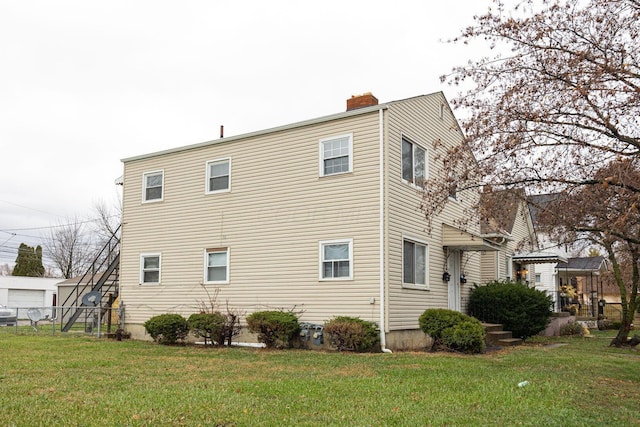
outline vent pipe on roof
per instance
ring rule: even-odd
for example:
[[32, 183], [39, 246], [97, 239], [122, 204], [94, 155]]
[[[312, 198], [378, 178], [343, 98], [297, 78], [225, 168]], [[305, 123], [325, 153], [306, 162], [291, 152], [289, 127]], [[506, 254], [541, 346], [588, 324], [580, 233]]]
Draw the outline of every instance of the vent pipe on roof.
[[220, 125], [220, 138], [224, 138], [224, 126], [222, 125]]

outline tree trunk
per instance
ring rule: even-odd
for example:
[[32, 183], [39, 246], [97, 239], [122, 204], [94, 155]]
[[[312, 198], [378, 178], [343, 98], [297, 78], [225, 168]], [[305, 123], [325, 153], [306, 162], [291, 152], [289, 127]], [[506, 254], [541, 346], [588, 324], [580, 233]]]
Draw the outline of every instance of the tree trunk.
[[615, 338], [611, 341], [610, 346], [614, 346], [619, 347], [624, 346], [629, 344], [628, 336], [631, 329], [632, 322], [628, 320], [630, 319], [623, 318], [621, 326]]

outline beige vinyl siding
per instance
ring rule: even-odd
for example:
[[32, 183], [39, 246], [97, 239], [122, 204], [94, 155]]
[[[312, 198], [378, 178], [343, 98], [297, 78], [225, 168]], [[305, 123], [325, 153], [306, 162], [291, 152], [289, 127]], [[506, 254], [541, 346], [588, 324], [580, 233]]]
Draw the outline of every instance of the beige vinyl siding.
[[[378, 155], [379, 139], [377, 111], [321, 123], [219, 143], [203, 144], [185, 150], [125, 161], [124, 190], [123, 241], [121, 259], [121, 297], [127, 308], [126, 322], [140, 324], [153, 315], [169, 312], [188, 314], [196, 311], [199, 302], [205, 301], [219, 289], [218, 302], [249, 312], [260, 309], [292, 309], [301, 313], [304, 321], [322, 322], [336, 315], [351, 315], [378, 322], [379, 258], [378, 222], [379, 218]], [[319, 281], [319, 240], [353, 239], [353, 280]], [[344, 134], [353, 134], [353, 172], [319, 178], [319, 139]], [[230, 251], [229, 284], [203, 286], [205, 248], [228, 247]], [[231, 192], [205, 195], [206, 161], [231, 157]], [[139, 285], [139, 258], [141, 253], [162, 253], [161, 285]], [[141, 204], [142, 173], [164, 169], [164, 197], [162, 202]], [[370, 298], [375, 298], [376, 304], [370, 304]]]
[[[459, 201], [450, 201], [438, 218], [433, 218], [431, 234], [427, 230], [427, 223], [420, 207], [422, 193], [415, 187], [402, 181], [401, 162], [401, 139], [403, 134], [427, 151], [428, 175], [433, 176], [443, 165], [435, 160], [434, 142], [439, 139], [445, 148], [460, 144], [462, 140], [462, 135], [441, 93], [437, 93], [390, 104], [388, 111], [386, 158], [386, 206], [388, 214], [386, 233], [386, 244], [388, 255], [386, 280], [388, 285], [388, 320], [389, 330], [418, 329], [418, 318], [426, 308], [448, 308], [448, 284], [442, 281], [442, 274], [447, 265], [441, 239], [442, 223], [453, 225], [463, 214], [463, 209], [478, 199], [476, 194], [459, 193]], [[429, 246], [428, 273], [429, 290], [408, 289], [402, 286], [402, 245], [403, 235], [409, 235], [427, 242]], [[480, 252], [463, 253], [462, 269], [467, 275], [467, 284], [461, 285], [461, 299], [464, 308], [469, 289], [480, 280]], [[440, 118], [440, 105], [445, 105], [444, 118]], [[468, 230], [479, 234], [479, 229]]]
[[498, 267], [498, 259], [504, 259], [498, 257], [503, 257], [502, 252], [496, 251], [486, 251], [481, 253], [481, 279], [480, 283], [483, 284], [495, 280], [499, 277], [497, 269]]

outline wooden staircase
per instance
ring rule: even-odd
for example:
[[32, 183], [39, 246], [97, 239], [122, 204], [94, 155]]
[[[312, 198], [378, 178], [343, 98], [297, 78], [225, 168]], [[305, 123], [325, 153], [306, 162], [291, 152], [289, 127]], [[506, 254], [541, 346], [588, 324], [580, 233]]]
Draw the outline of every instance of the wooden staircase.
[[511, 331], [507, 331], [503, 330], [503, 325], [499, 324], [483, 323], [486, 334], [485, 340], [488, 347], [501, 347], [516, 346], [522, 344], [522, 338], [513, 338]]

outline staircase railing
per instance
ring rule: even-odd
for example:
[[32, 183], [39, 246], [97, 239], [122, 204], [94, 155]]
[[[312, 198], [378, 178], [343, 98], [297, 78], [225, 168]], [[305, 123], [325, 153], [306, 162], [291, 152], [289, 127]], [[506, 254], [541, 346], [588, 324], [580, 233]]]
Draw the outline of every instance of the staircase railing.
[[[109, 292], [113, 296], [105, 303], [110, 304], [118, 294], [119, 264], [120, 241], [119, 234], [120, 226], [119, 226], [97, 255], [91, 264], [62, 304], [63, 308], [61, 314], [61, 318], [64, 325], [61, 330], [66, 333], [79, 318], [82, 312], [86, 312], [86, 307], [92, 307], [101, 306], [102, 301]], [[87, 301], [86, 296], [90, 293], [99, 293], [99, 301]]]

